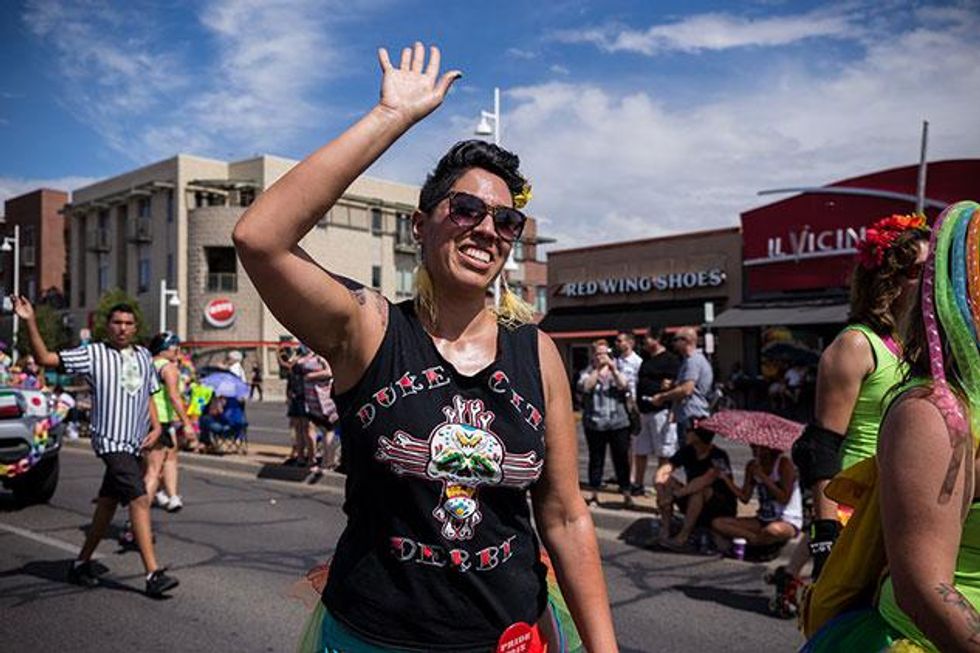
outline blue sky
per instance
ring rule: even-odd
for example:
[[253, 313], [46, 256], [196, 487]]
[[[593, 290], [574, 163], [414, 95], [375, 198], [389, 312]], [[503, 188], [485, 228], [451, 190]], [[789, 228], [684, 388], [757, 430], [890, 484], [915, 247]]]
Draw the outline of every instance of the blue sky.
[[980, 45], [980, 2], [645, 2], [565, 0], [537, 3], [502, 1], [488, 3], [378, 0], [232, 0], [117, 2], [35, 0], [0, 6], [0, 199], [44, 185], [71, 188], [182, 152], [235, 160], [263, 152], [299, 158], [338, 133], [376, 101], [379, 78], [374, 52], [380, 44], [396, 51], [417, 38], [442, 46], [444, 63], [465, 73], [443, 107], [399, 142], [371, 173], [416, 184], [450, 143], [470, 136], [481, 108], [490, 108], [493, 86], [503, 88], [503, 142], [520, 155], [536, 189], [531, 209], [566, 247], [737, 223], [739, 211], [764, 203], [755, 195], [760, 188], [819, 183], [916, 161], [921, 120], [930, 119], [932, 158], [980, 157]]

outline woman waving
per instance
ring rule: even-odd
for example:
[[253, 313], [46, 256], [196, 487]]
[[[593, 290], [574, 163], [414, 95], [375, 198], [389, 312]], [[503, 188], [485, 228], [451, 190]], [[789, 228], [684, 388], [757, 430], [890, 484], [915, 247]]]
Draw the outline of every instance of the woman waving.
[[348, 130], [295, 167], [257, 200], [236, 226], [234, 238], [246, 270], [279, 321], [331, 363], [346, 450], [348, 524], [337, 545], [323, 597], [317, 648], [350, 651], [491, 651], [509, 641], [547, 641], [551, 652], [565, 649], [560, 629], [556, 629], [538, 537], [553, 560], [558, 581], [588, 651], [617, 651], [592, 521], [578, 490], [576, 442], [569, 388], [553, 341], [525, 321], [530, 311], [508, 291], [496, 311], [486, 307], [487, 290], [501, 270], [526, 221], [520, 209], [530, 192], [515, 155], [479, 140], [458, 143], [441, 159], [422, 187], [412, 230], [422, 252], [415, 299], [393, 305], [378, 294], [329, 272], [330, 261], [314, 262], [297, 244], [351, 184], [398, 138], [440, 105], [459, 71], [439, 75], [440, 53], [416, 43], [394, 67], [384, 49], [378, 51], [383, 75], [380, 102]]

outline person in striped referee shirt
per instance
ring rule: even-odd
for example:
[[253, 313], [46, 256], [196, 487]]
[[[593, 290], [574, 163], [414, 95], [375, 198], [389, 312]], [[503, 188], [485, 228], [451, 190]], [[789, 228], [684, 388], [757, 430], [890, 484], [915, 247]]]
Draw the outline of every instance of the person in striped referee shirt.
[[106, 531], [119, 504], [128, 505], [134, 534], [146, 571], [146, 593], [152, 596], [160, 596], [178, 585], [178, 581], [157, 564], [151, 533], [150, 499], [146, 492], [140, 458], [142, 451], [160, 438], [161, 428], [151, 394], [159, 385], [149, 351], [133, 343], [137, 330], [136, 313], [128, 304], [117, 304], [110, 309], [106, 320], [107, 340], [57, 352], [49, 352], [39, 331], [33, 307], [24, 296], [13, 296], [14, 310], [27, 326], [31, 346], [38, 364], [82, 376], [90, 386], [92, 399], [91, 438], [92, 447], [106, 467], [92, 524], [80, 553], [69, 572], [69, 580], [86, 587], [95, 587], [108, 568], [90, 560]]

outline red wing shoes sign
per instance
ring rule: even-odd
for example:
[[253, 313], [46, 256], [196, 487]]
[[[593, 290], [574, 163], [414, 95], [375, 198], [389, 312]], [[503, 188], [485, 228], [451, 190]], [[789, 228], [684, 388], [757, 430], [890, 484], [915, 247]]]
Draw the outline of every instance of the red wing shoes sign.
[[204, 312], [205, 319], [209, 325], [215, 328], [226, 328], [230, 326], [234, 323], [236, 316], [236, 310], [234, 304], [229, 300], [225, 298], [220, 298], [210, 301], [206, 306]]

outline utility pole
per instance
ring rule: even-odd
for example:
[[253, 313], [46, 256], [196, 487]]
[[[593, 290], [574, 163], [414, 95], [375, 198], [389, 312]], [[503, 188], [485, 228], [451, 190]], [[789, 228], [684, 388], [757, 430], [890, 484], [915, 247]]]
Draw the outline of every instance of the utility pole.
[[927, 163], [928, 121], [923, 121], [921, 143], [920, 164], [919, 164], [916, 199], [916, 212], [924, 215], [925, 194], [927, 171]]

